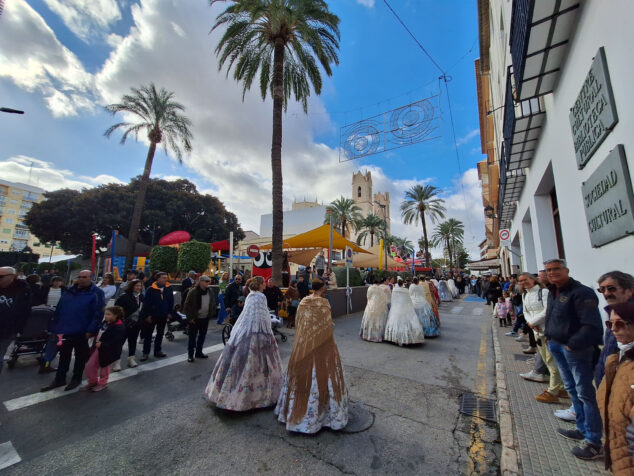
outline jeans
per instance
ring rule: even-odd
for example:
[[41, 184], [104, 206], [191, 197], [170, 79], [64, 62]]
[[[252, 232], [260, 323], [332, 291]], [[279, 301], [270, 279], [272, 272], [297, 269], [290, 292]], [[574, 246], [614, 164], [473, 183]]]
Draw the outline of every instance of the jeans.
[[154, 353], [155, 355], [161, 352], [163, 338], [166, 325], [167, 317], [163, 315], [163, 317], [151, 317], [151, 323], [148, 323], [144, 320], [142, 324], [141, 335], [144, 341], [143, 344], [143, 355], [149, 355], [151, 348], [152, 340], [152, 336], [155, 326], [156, 328], [156, 335], [154, 341]]
[[206, 319], [196, 319], [193, 324], [188, 324], [188, 335], [189, 339], [188, 344], [188, 355], [190, 358], [194, 356], [194, 351], [196, 355], [202, 354], [203, 347], [208, 329], [209, 319], [205, 318]]
[[576, 427], [585, 437], [586, 441], [596, 446], [601, 446], [601, 439], [603, 431], [601, 418], [597, 402], [593, 381], [594, 359], [595, 350], [592, 346], [581, 350], [567, 351], [562, 344], [549, 340], [548, 345], [551, 353], [557, 363], [562, 381], [566, 390], [569, 394], [576, 414]]
[[66, 383], [66, 375], [70, 367], [71, 356], [74, 350], [75, 358], [72, 379], [74, 381], [81, 381], [85, 365], [88, 359], [90, 351], [87, 338], [85, 334], [77, 334], [73, 335], [64, 335], [63, 345], [59, 347], [59, 362], [55, 380], [59, 383]]

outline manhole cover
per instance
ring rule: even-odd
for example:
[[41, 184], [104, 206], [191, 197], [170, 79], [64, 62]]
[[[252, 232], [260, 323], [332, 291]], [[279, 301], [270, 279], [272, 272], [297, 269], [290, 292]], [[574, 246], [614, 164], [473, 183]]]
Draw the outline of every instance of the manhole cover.
[[464, 414], [477, 417], [488, 421], [497, 422], [497, 417], [496, 413], [495, 400], [484, 398], [471, 393], [466, 393], [462, 395], [460, 412]]
[[375, 416], [372, 412], [367, 409], [367, 407], [360, 402], [350, 402], [348, 409], [348, 424], [340, 431], [346, 433], [356, 433], [364, 431], [370, 428], [374, 424]]

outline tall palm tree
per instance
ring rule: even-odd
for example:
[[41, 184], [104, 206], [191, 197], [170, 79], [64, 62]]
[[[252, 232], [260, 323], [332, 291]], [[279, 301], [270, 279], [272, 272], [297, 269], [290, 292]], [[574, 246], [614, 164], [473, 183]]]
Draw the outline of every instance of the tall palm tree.
[[319, 64], [328, 76], [332, 75], [331, 64], [338, 64], [339, 18], [330, 12], [326, 0], [236, 0], [217, 16], [213, 29], [226, 26], [225, 31], [216, 48], [220, 70], [227, 63], [227, 76], [233, 67], [233, 78], [243, 84], [243, 98], [258, 75], [261, 95], [264, 100], [269, 90], [273, 100], [273, 126], [271, 155], [272, 177], [272, 278], [280, 286], [283, 260], [282, 249], [283, 223], [283, 193], [281, 156], [282, 144], [282, 111], [286, 109], [291, 93], [307, 113], [310, 84], [317, 95], [321, 94], [322, 82]]
[[420, 219], [423, 230], [423, 237], [425, 241], [425, 255], [426, 267], [430, 266], [426, 220], [427, 216], [434, 224], [439, 218], [444, 218], [445, 209], [443, 199], [437, 197], [440, 191], [436, 186], [416, 184], [405, 192], [405, 196], [401, 206], [401, 212], [404, 223], [410, 225], [413, 221], [416, 225]]
[[146, 194], [150, 179], [151, 169], [157, 145], [162, 143], [166, 153], [170, 150], [182, 164], [182, 155], [181, 146], [187, 153], [192, 150], [191, 142], [192, 136], [190, 129], [191, 121], [182, 114], [184, 107], [173, 99], [175, 94], [162, 88], [158, 91], [152, 82], [149, 86], [142, 86], [138, 88], [131, 88], [132, 94], [124, 95], [120, 103], [107, 105], [106, 109], [114, 115], [119, 112], [134, 116], [134, 122], [119, 122], [109, 127], [104, 134], [108, 138], [113, 132], [119, 129], [125, 130], [119, 143], [124, 145], [129, 135], [133, 134], [136, 140], [140, 132], [146, 132], [150, 143], [131, 219], [128, 236], [129, 242], [126, 252], [125, 269], [132, 269], [135, 246], [137, 242], [141, 218]]
[[355, 230], [358, 222], [362, 217], [360, 207], [357, 206], [354, 200], [341, 196], [332, 202], [326, 208], [324, 223], [329, 223], [332, 217], [333, 226], [340, 227], [342, 235], [345, 239], [350, 229]]
[[458, 246], [462, 245], [464, 234], [464, 226], [462, 222], [453, 218], [448, 219], [448, 220], [437, 225], [431, 238], [431, 242], [435, 246], [442, 244], [449, 260], [450, 265], [456, 261], [457, 256]]
[[360, 232], [357, 238], [357, 244], [365, 243], [367, 236], [370, 235], [370, 246], [374, 246], [374, 240], [375, 234], [379, 240], [386, 235], [387, 226], [385, 220], [373, 214], [369, 214], [368, 216], [358, 221], [358, 229]]
[[453, 260], [455, 267], [459, 267], [458, 262], [458, 256], [459, 248], [462, 247], [464, 236], [464, 226], [462, 222], [454, 218], [450, 218], [446, 221], [449, 232], [450, 237]]

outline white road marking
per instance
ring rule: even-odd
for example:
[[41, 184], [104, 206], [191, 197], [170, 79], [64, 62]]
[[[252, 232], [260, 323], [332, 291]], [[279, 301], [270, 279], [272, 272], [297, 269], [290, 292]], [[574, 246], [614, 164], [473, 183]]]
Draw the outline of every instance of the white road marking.
[[480, 307], [473, 309], [473, 315], [478, 316], [479, 316], [483, 315], [484, 309]]
[[21, 458], [15, 449], [10, 441], [0, 444], [0, 470], [7, 468], [11, 466], [20, 462]]
[[464, 308], [463, 306], [456, 306], [452, 308], [451, 311], [452, 314], [457, 314], [461, 312]]
[[[79, 387], [70, 391], [64, 391], [64, 387], [60, 387], [47, 392], [40, 392], [6, 401], [3, 403], [8, 411], [13, 411], [74, 393], [79, 391]], [[147, 372], [182, 362], [187, 361], [188, 353], [183, 354], [163, 359], [140, 365], [135, 368], [128, 368], [119, 372], [111, 373], [109, 379], [109, 383], [115, 382], [121, 380], [137, 375], [142, 372]], [[224, 349], [224, 344], [217, 344], [203, 349], [204, 353], [208, 354]], [[82, 384], [86, 384], [85, 380]]]

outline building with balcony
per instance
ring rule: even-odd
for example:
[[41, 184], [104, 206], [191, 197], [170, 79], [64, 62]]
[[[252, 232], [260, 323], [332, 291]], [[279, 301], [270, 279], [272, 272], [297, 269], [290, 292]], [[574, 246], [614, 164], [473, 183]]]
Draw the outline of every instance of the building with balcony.
[[[475, 63], [483, 151], [488, 158], [477, 166], [483, 185], [483, 205], [490, 207], [487, 227], [510, 229], [510, 242], [498, 250], [502, 275], [523, 271], [536, 272], [542, 268], [544, 260], [556, 257], [566, 258], [572, 276], [590, 286], [604, 272], [615, 269], [631, 272], [634, 268], [634, 198], [630, 171], [634, 169], [634, 112], [628, 86], [634, 67], [629, 50], [634, 38], [629, 19], [634, 13], [634, 3], [626, 0], [478, 0], [480, 59]], [[499, 176], [496, 181], [491, 168], [497, 164]], [[497, 184], [497, 198], [493, 193], [492, 180]]]
[[31, 185], [0, 180], [0, 251], [20, 251], [26, 247], [30, 247], [34, 253], [38, 254], [42, 257], [50, 256], [52, 251], [53, 256], [64, 254], [63, 250], [45, 243], [41, 243], [39, 239], [30, 233], [28, 227], [23, 221], [30, 208], [36, 203], [42, 201], [45, 190]]

